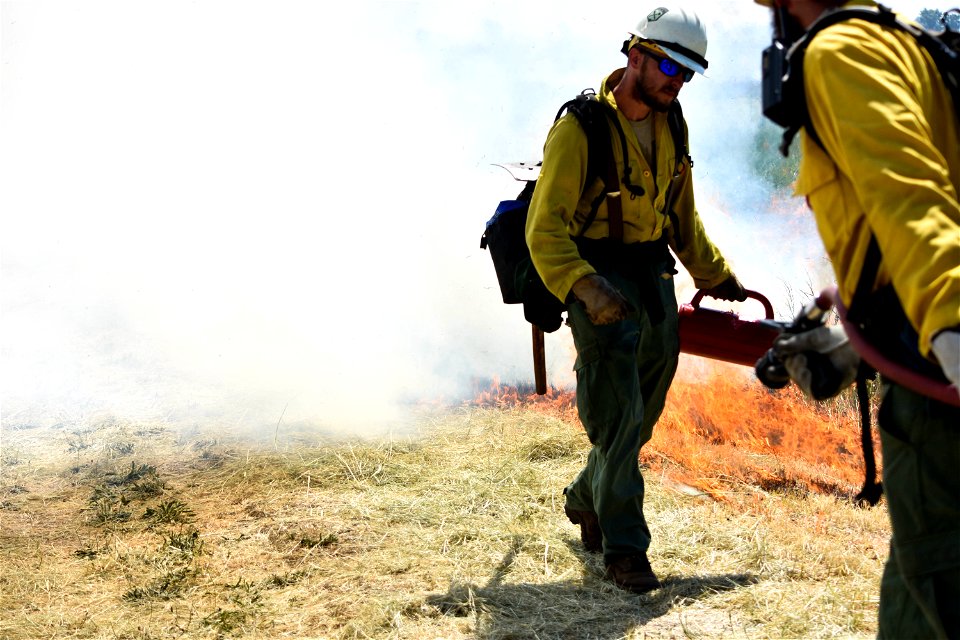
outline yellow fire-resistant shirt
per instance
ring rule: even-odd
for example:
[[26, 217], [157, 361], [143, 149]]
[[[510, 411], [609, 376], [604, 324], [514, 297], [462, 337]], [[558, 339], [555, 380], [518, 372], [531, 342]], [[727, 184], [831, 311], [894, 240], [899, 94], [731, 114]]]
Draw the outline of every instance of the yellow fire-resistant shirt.
[[960, 325], [960, 207], [957, 190], [960, 183], [960, 140], [953, 102], [932, 61], [911, 35], [854, 18], [824, 29], [810, 44], [804, 59], [805, 90], [813, 125], [827, 153], [804, 133], [801, 140], [802, 159], [796, 188], [797, 194], [806, 196], [837, 277], [841, 298], [849, 306], [859, 278], [871, 232], [876, 236], [883, 259], [874, 289], [891, 282], [920, 339], [918, 347], [927, 356], [932, 338], [938, 331]]
[[[588, 145], [586, 135], [574, 115], [568, 113], [556, 122], [549, 132], [544, 148], [542, 168], [528, 213], [526, 236], [533, 263], [548, 289], [561, 300], [565, 300], [572, 286], [579, 278], [595, 272], [592, 266], [582, 259], [571, 236], [579, 235], [594, 200], [602, 192], [619, 190], [617, 185], [605, 189], [600, 177], [585, 189]], [[712, 288], [727, 278], [732, 273], [719, 251], [708, 238], [694, 204], [693, 184], [688, 160], [684, 159], [676, 182], [673, 209], [678, 218], [680, 230], [673, 229], [665, 204], [667, 189], [675, 170], [676, 152], [665, 113], [653, 113], [656, 151], [656, 172], [652, 171], [624, 114], [616, 110], [627, 140], [627, 152], [631, 183], [643, 187], [646, 195], [632, 197], [625, 187], [621, 194], [624, 244], [659, 240], [665, 232], [674, 252], [693, 278], [697, 288]], [[596, 239], [609, 237], [606, 202], [600, 205], [595, 220], [583, 236]], [[614, 72], [604, 80], [598, 98], [616, 109], [613, 89], [623, 75], [624, 68]], [[611, 121], [610, 132], [618, 176], [623, 175], [623, 155], [617, 134]]]

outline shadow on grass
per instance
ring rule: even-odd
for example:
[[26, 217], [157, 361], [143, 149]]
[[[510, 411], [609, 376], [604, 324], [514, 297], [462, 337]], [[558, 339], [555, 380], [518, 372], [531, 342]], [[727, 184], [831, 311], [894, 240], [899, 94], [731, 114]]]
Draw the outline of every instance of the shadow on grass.
[[584, 579], [549, 583], [503, 583], [522, 545], [522, 540], [514, 539], [512, 547], [484, 586], [454, 581], [446, 593], [428, 596], [425, 602], [443, 615], [461, 617], [476, 616], [475, 637], [487, 640], [512, 638], [607, 639], [622, 638], [632, 631], [666, 614], [679, 603], [686, 605], [703, 597], [757, 583], [758, 577], [750, 573], [661, 577], [662, 587], [649, 594], [637, 595], [618, 589], [604, 578], [601, 556], [578, 552], [585, 564]]

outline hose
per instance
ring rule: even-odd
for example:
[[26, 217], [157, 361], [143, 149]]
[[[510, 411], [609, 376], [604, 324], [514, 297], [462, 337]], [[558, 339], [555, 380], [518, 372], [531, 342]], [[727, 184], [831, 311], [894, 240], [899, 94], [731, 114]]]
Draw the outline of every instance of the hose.
[[947, 404], [960, 407], [960, 393], [957, 388], [946, 382], [930, 378], [905, 367], [887, 358], [862, 335], [858, 326], [847, 320], [847, 310], [840, 298], [836, 285], [824, 290], [822, 294], [828, 296], [836, 307], [842, 324], [851, 344], [864, 361], [886, 378], [914, 392]]

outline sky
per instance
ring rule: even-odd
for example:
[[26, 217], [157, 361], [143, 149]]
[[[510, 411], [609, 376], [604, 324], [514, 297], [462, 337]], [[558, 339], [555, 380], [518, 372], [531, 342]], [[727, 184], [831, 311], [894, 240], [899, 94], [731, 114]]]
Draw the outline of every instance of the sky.
[[[519, 307], [501, 304], [491, 260], [478, 246], [483, 227], [499, 201], [513, 198], [521, 187], [497, 163], [537, 160], [558, 106], [623, 64], [620, 41], [648, 10], [633, 3], [523, 0], [457, 3], [436, 0], [329, 3], [289, 1], [203, 0], [48, 2], [0, 3], [0, 421], [4, 425], [83, 422], [105, 410], [121, 417], [182, 423], [213, 421], [259, 428], [284, 421], [363, 431], [404, 423], [417, 403], [464, 399], [494, 378], [507, 382], [532, 380], [529, 331]], [[747, 287], [768, 294], [781, 314], [790, 314], [791, 292], [825, 286], [831, 276], [803, 203], [774, 192], [751, 170], [759, 113], [760, 52], [769, 40], [768, 11], [747, 0], [690, 1], [707, 26], [709, 70], [680, 92], [691, 135], [698, 208], [709, 233]], [[572, 350], [566, 328], [547, 337], [550, 382], [572, 386]], [[938, 2], [890, 2], [910, 17]], [[693, 297], [692, 283], [680, 273], [678, 297]]]

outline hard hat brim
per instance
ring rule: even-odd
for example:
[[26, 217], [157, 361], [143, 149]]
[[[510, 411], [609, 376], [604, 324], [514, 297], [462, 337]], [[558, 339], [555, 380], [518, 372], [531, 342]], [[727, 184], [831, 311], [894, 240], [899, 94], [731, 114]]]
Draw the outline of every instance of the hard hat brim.
[[658, 46], [668, 57], [681, 65], [698, 73], [701, 75], [705, 75], [706, 69], [699, 63], [689, 57], [670, 48], [669, 45], [659, 44]]

